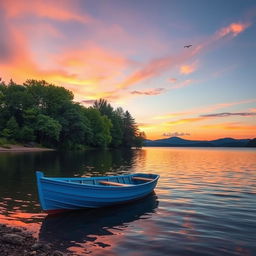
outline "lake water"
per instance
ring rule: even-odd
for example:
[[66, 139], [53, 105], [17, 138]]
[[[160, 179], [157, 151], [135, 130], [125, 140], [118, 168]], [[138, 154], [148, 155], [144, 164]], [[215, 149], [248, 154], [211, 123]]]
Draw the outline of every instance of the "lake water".
[[[41, 241], [50, 242], [58, 249], [64, 252], [69, 252], [75, 255], [138, 256], [174, 255], [181, 256], [226, 256], [234, 255], [249, 256], [256, 255], [256, 151], [252, 149], [208, 148], [144, 148], [140, 150], [116, 151], [94, 151], [70, 153], [52, 152], [20, 153], [0, 153], [0, 222], [28, 229]], [[41, 212], [38, 202], [35, 175], [36, 170], [42, 170], [46, 176], [60, 176], [64, 177], [79, 176], [95, 176], [140, 172], [148, 172], [160, 174], [160, 179], [154, 193], [143, 199], [130, 204], [102, 209], [75, 211], [57, 215], [48, 216]]]

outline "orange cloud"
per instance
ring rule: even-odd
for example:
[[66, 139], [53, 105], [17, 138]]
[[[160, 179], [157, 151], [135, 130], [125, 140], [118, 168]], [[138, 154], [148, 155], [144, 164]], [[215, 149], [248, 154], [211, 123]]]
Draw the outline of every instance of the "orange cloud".
[[196, 122], [201, 121], [207, 119], [203, 117], [193, 117], [195, 118], [190, 118], [182, 119], [174, 121], [167, 122], [166, 124], [171, 125], [178, 125], [188, 123]]
[[0, 68], [3, 78], [4, 79], [9, 78], [13, 78], [15, 81], [20, 83], [24, 81], [29, 78], [49, 80], [47, 81], [58, 84], [63, 83], [78, 83], [82, 84], [86, 83], [86, 80], [79, 80], [76, 74], [61, 69], [61, 67], [56, 67], [49, 70], [41, 68], [39, 64], [33, 59], [33, 54], [29, 50], [28, 43], [24, 34], [16, 28], [9, 25], [8, 29], [9, 33], [8, 38], [9, 42], [8, 49], [9, 54], [5, 60], [0, 59]]
[[226, 36], [230, 34], [233, 36], [236, 36], [245, 30], [250, 24], [248, 23], [233, 23], [228, 26], [220, 29], [217, 33], [217, 37], [220, 38]]
[[[221, 103], [216, 104], [208, 106], [204, 106], [199, 108], [190, 109], [186, 111], [171, 113], [159, 116], [155, 116], [154, 119], [167, 119], [179, 116], [189, 115], [193, 115], [203, 113], [211, 112], [216, 110], [225, 108], [233, 106], [242, 104], [246, 104], [256, 102], [256, 99], [247, 99], [249, 100], [244, 100], [235, 102]], [[249, 110], [252, 112], [253, 112], [253, 110]]]
[[161, 74], [165, 71], [176, 66], [178, 64], [183, 62], [189, 58], [192, 57], [190, 52], [186, 51], [175, 57], [172, 56], [153, 60], [148, 63], [147, 63], [140, 69], [136, 71], [129, 76], [122, 82], [118, 85], [120, 89], [121, 88], [126, 88], [132, 85], [142, 81], [156, 76]]
[[238, 35], [248, 28], [251, 24], [252, 23], [246, 22], [240, 22], [236, 23], [231, 23], [231, 24], [216, 31], [216, 32], [214, 35], [210, 36], [193, 48], [193, 56], [194, 56], [208, 50], [208, 52], [211, 48], [216, 46], [216, 43], [225, 37], [231, 36], [231, 38], [232, 38]]
[[[203, 116], [189, 118], [181, 119], [173, 121], [166, 122], [167, 125], [179, 125], [188, 123], [192, 123], [201, 121], [209, 119], [222, 117], [224, 116], [214, 115], [215, 116], [211, 115], [210, 116], [208, 115], [201, 115]], [[251, 115], [242, 115], [247, 117], [249, 116], [253, 116]], [[230, 130], [233, 126], [234, 128], [232, 129], [237, 129], [239, 128], [235, 128], [233, 125], [231, 128], [230, 126]]]
[[196, 65], [197, 67], [196, 63], [194, 63], [190, 65], [182, 65], [180, 68], [180, 72], [181, 74], [185, 74], [185, 75], [193, 73], [196, 69], [197, 68]]
[[45, 0], [43, 1], [37, 0], [31, 1], [21, 0], [12, 0], [10, 1], [2, 1], [1, 4], [5, 11], [7, 17], [10, 18], [25, 17], [29, 15], [43, 18], [47, 18], [62, 21], [67, 21], [71, 20], [84, 23], [92, 22], [92, 18], [86, 14], [81, 14], [76, 10], [74, 1], [61, 0], [61, 1], [56, 0], [56, 1]]
[[[27, 35], [32, 33], [36, 36], [37, 32], [31, 25], [18, 27], [6, 22], [5, 28], [8, 33], [5, 33], [7, 44], [0, 44], [0, 63], [1, 77], [5, 80], [13, 78], [15, 82], [22, 83], [28, 78], [46, 80], [51, 83], [64, 86], [68, 89], [72, 90], [76, 96], [77, 100], [83, 100], [85, 95], [91, 99], [97, 99], [101, 97], [106, 97], [110, 99], [121, 98], [116, 94], [117, 90], [113, 85], [116, 78], [122, 75], [123, 70], [129, 65], [129, 61], [121, 56], [119, 53], [98, 47], [96, 44], [84, 44], [83, 48], [79, 50], [73, 50], [65, 48], [59, 50], [58, 54], [40, 52], [44, 56], [43, 60], [36, 57], [31, 50]], [[51, 25], [42, 23], [37, 27], [42, 29], [40, 35], [49, 35], [60, 38], [63, 35]], [[38, 47], [36, 54], [39, 54], [40, 50]], [[45, 58], [49, 62], [44, 62]], [[5, 21], [3, 17], [1, 18]]]
[[189, 115], [191, 113], [189, 112], [179, 112], [175, 113], [172, 113], [164, 115], [159, 116], [155, 116], [153, 119], [166, 119], [173, 118], [185, 115]]
[[59, 65], [69, 70], [73, 70], [74, 72], [81, 73], [85, 76], [89, 76], [98, 77], [99, 80], [107, 78], [114, 76], [117, 77], [123, 73], [119, 72], [124, 69], [129, 65], [129, 61], [116, 52], [114, 51], [107, 50], [94, 44], [85, 44], [84, 49], [76, 50], [68, 50], [66, 53], [66, 48], [60, 56], [56, 56], [56, 59]]
[[[57, 67], [62, 69], [66, 72], [71, 73], [77, 75], [73, 82], [63, 81], [65, 86], [69, 88], [75, 87], [72, 89], [79, 99], [84, 99], [84, 97], [91, 99], [97, 99], [100, 95], [100, 97], [104, 97], [108, 96], [108, 99], [113, 94], [113, 99], [118, 90], [117, 90], [114, 85], [118, 77], [121, 76], [124, 71], [129, 65], [129, 61], [123, 57], [118, 53], [113, 51], [107, 50], [94, 44], [85, 44], [83, 48], [79, 50], [74, 50], [66, 49], [60, 54], [54, 56], [55, 64]], [[72, 86], [77, 84], [81, 85], [81, 87]]]
[[[220, 29], [216, 33], [213, 37], [210, 37], [203, 42], [197, 46], [191, 51], [186, 51], [179, 54], [175, 56], [170, 56], [163, 58], [156, 59], [149, 62], [142, 66], [142, 68], [136, 71], [129, 76], [122, 82], [119, 84], [119, 88], [126, 88], [132, 85], [142, 81], [159, 75], [167, 70], [172, 68], [190, 59], [194, 56], [207, 49], [211, 45], [225, 36], [229, 34], [236, 36], [251, 25], [248, 23], [233, 23], [228, 26]], [[193, 72], [196, 68], [196, 63], [191, 66], [184, 65], [182, 70], [180, 71], [186, 74]]]
[[193, 67], [192, 67], [188, 65], [184, 65], [180, 67], [180, 73], [183, 74], [189, 74], [193, 72], [194, 71]]
[[138, 123], [138, 127], [141, 129], [145, 129], [154, 127], [155, 125], [156, 124], [148, 123]]
[[[90, 100], [105, 97], [116, 99], [129, 97], [130, 93], [123, 90], [133, 85], [158, 76], [167, 71], [178, 66], [184, 67], [182, 73], [187, 74], [193, 72], [196, 68], [196, 64], [188, 65], [183, 65], [197, 54], [201, 52], [207, 45], [228, 34], [237, 35], [250, 25], [241, 23], [233, 23], [229, 26], [220, 30], [209, 39], [188, 51], [183, 49], [177, 55], [153, 59], [147, 63], [141, 64], [129, 60], [125, 55], [136, 51], [130, 46], [145, 45], [145, 41], [131, 36], [119, 25], [114, 25], [106, 28], [106, 25], [80, 10], [77, 1], [60, 0], [52, 1], [48, 0], [42, 1], [11, 0], [12, 1], [0, 1], [0, 8], [3, 9], [3, 14], [0, 18], [0, 29], [6, 37], [1, 39], [0, 52], [0, 63], [1, 77], [6, 80], [12, 78], [18, 82], [22, 82], [29, 78], [44, 79], [51, 83], [64, 86], [73, 91], [77, 100]], [[73, 43], [71, 38], [67, 38], [61, 29], [75, 21], [79, 23], [79, 27], [93, 31], [89, 44], [87, 36], [75, 35], [80, 39]], [[129, 49], [121, 53], [115, 49], [116, 41], [129, 44]], [[133, 96], [141, 94], [150, 95], [157, 94], [161, 91], [135, 90]], [[177, 84], [173, 88], [179, 88], [187, 86], [192, 83], [192, 80], [186, 80]], [[108, 43], [108, 48], [101, 47], [105, 39]], [[33, 25], [28, 25], [27, 17], [33, 21]], [[168, 82], [176, 83], [178, 79], [172, 78]], [[49, 19], [54, 21], [50, 26]], [[110, 50], [109, 44], [115, 50]]]
[[256, 125], [244, 125], [240, 123], [219, 123], [217, 124], [205, 125], [201, 126], [202, 128], [211, 129], [217, 129], [234, 130], [239, 130], [246, 131], [244, 130], [255, 131], [256, 129]]

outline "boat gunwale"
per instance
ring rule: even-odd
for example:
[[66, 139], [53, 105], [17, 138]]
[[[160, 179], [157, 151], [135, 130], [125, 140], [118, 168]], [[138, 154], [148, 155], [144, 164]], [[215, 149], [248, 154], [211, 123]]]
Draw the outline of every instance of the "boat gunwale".
[[69, 180], [75, 181], [76, 180], [90, 180], [95, 179], [99, 180], [104, 179], [108, 179], [112, 177], [131, 177], [144, 173], [135, 173], [137, 174], [124, 175], [118, 176], [90, 177], [72, 178], [68, 178], [62, 177], [64, 178], [58, 177], [52, 177], [54, 178], [44, 176], [40, 177], [40, 183], [43, 179], [44, 180], [51, 183], [63, 185], [71, 187], [81, 187], [96, 188], [103, 189], [101, 188], [107, 189], [111, 188], [124, 190], [125, 189], [132, 189], [135, 187], [140, 187], [151, 184], [158, 180], [160, 176], [159, 175], [155, 174], [153, 175], [157, 175], [152, 181], [149, 181], [138, 184], [134, 184], [124, 183], [132, 186], [126, 186], [122, 187], [118, 186], [95, 184], [84, 184], [72, 182], [69, 182]]

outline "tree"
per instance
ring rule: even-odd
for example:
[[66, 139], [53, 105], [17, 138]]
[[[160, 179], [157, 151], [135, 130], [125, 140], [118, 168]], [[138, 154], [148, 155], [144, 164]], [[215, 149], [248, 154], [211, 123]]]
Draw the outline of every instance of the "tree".
[[55, 117], [60, 114], [60, 110], [62, 106], [69, 102], [73, 101], [73, 93], [63, 87], [60, 87], [50, 84], [43, 80], [39, 81], [35, 80], [27, 80], [24, 84], [24, 86], [27, 90], [29, 95], [31, 95], [33, 99], [33, 103], [34, 107], [38, 108], [43, 114], [46, 114], [52, 117]]
[[0, 84], [0, 131], [5, 128], [7, 120], [10, 118], [10, 115], [6, 106], [6, 93], [7, 87], [3, 81], [1, 81]]
[[140, 148], [142, 147], [145, 140], [146, 140], [146, 136], [144, 132], [138, 132], [135, 137], [134, 140], [134, 145], [136, 148]]
[[39, 141], [42, 145], [51, 146], [55, 145], [56, 143], [57, 142], [58, 142], [61, 129], [61, 126], [59, 122], [48, 116], [41, 114], [40, 114], [37, 116], [36, 127], [37, 136]]
[[2, 132], [2, 136], [6, 138], [11, 140], [15, 140], [19, 138], [19, 126], [14, 116], [12, 116], [8, 121], [6, 125], [6, 127]]
[[99, 99], [94, 102], [93, 108], [98, 109], [102, 115], [106, 115], [110, 120], [113, 114], [113, 109], [111, 105], [106, 101], [108, 100], [103, 99]]
[[34, 130], [30, 127], [26, 126], [23, 126], [20, 133], [20, 137], [21, 141], [26, 142], [31, 142], [35, 140]]
[[123, 146], [127, 147], [131, 147], [134, 146], [134, 139], [138, 130], [137, 126], [134, 119], [128, 111], [127, 110], [124, 114], [124, 120], [123, 118], [124, 124], [124, 131]]
[[117, 111], [115, 111], [112, 116], [111, 123], [112, 121], [111, 136], [112, 136], [111, 147], [115, 147], [114, 148], [118, 147], [122, 144], [124, 133], [124, 129], [123, 120], [121, 116], [119, 115]]
[[72, 149], [77, 148], [85, 148], [86, 146], [101, 147], [118, 147], [122, 146], [126, 147], [139, 146], [143, 137], [139, 132], [134, 119], [127, 110], [125, 113], [122, 108], [115, 109], [105, 99], [101, 99], [95, 102], [93, 107], [87, 108], [77, 103], [73, 102], [73, 93], [61, 87], [50, 84], [43, 80], [39, 81], [35, 80], [28, 80], [22, 85], [18, 85], [11, 80], [7, 86], [0, 78], [0, 135], [9, 140], [20, 142], [38, 142], [46, 146], [68, 148]]
[[37, 119], [37, 117], [39, 113], [38, 109], [31, 107], [33, 108], [28, 108], [23, 111], [22, 115], [23, 119], [23, 123], [26, 125], [30, 126], [34, 126], [35, 123]]
[[89, 108], [87, 111], [87, 116], [90, 122], [93, 129], [92, 146], [101, 147], [107, 147], [111, 141], [111, 137], [110, 130], [112, 126], [112, 124], [110, 120], [106, 116], [102, 116], [99, 111], [99, 110], [93, 108]]
[[62, 110], [63, 111], [62, 115], [58, 117], [58, 120], [62, 126], [62, 128], [60, 136], [60, 143], [67, 146], [65, 147], [72, 148], [74, 144], [81, 145], [87, 145], [91, 143], [92, 137], [92, 131], [89, 120], [83, 110], [83, 107], [78, 104], [73, 104], [69, 103], [64, 106]]
[[16, 120], [21, 127], [22, 123], [22, 114], [24, 110], [30, 107], [32, 103], [32, 99], [30, 95], [27, 92], [25, 87], [20, 85], [15, 84], [12, 80], [10, 82], [6, 88], [5, 93], [5, 106], [10, 116], [14, 116]]
[[122, 116], [120, 113], [122, 112], [121, 108], [115, 112], [112, 106], [105, 100], [104, 99], [100, 99], [94, 103], [93, 108], [94, 108], [100, 111], [101, 114], [107, 116], [109, 120], [111, 120], [112, 125], [110, 131], [112, 139], [111, 142], [111, 147], [117, 147], [121, 145], [123, 138], [123, 123]]

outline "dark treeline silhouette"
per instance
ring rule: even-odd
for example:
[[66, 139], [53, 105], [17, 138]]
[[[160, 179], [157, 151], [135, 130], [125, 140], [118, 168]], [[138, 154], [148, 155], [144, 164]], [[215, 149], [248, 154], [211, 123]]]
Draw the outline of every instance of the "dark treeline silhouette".
[[248, 142], [247, 147], [256, 147], [256, 138], [252, 139]]
[[73, 102], [73, 93], [67, 89], [50, 84], [44, 81], [28, 80], [22, 85], [18, 85], [11, 80], [8, 84], [0, 80], [0, 144], [9, 143], [19, 143], [30, 144], [37, 143], [49, 147], [69, 149], [84, 149], [88, 147], [98, 147], [102, 148], [109, 147], [115, 148], [122, 147], [141, 147], [146, 135], [139, 131], [136, 122], [129, 112], [119, 108], [115, 109], [104, 99], [97, 100], [92, 107], [87, 108], [77, 103]]

